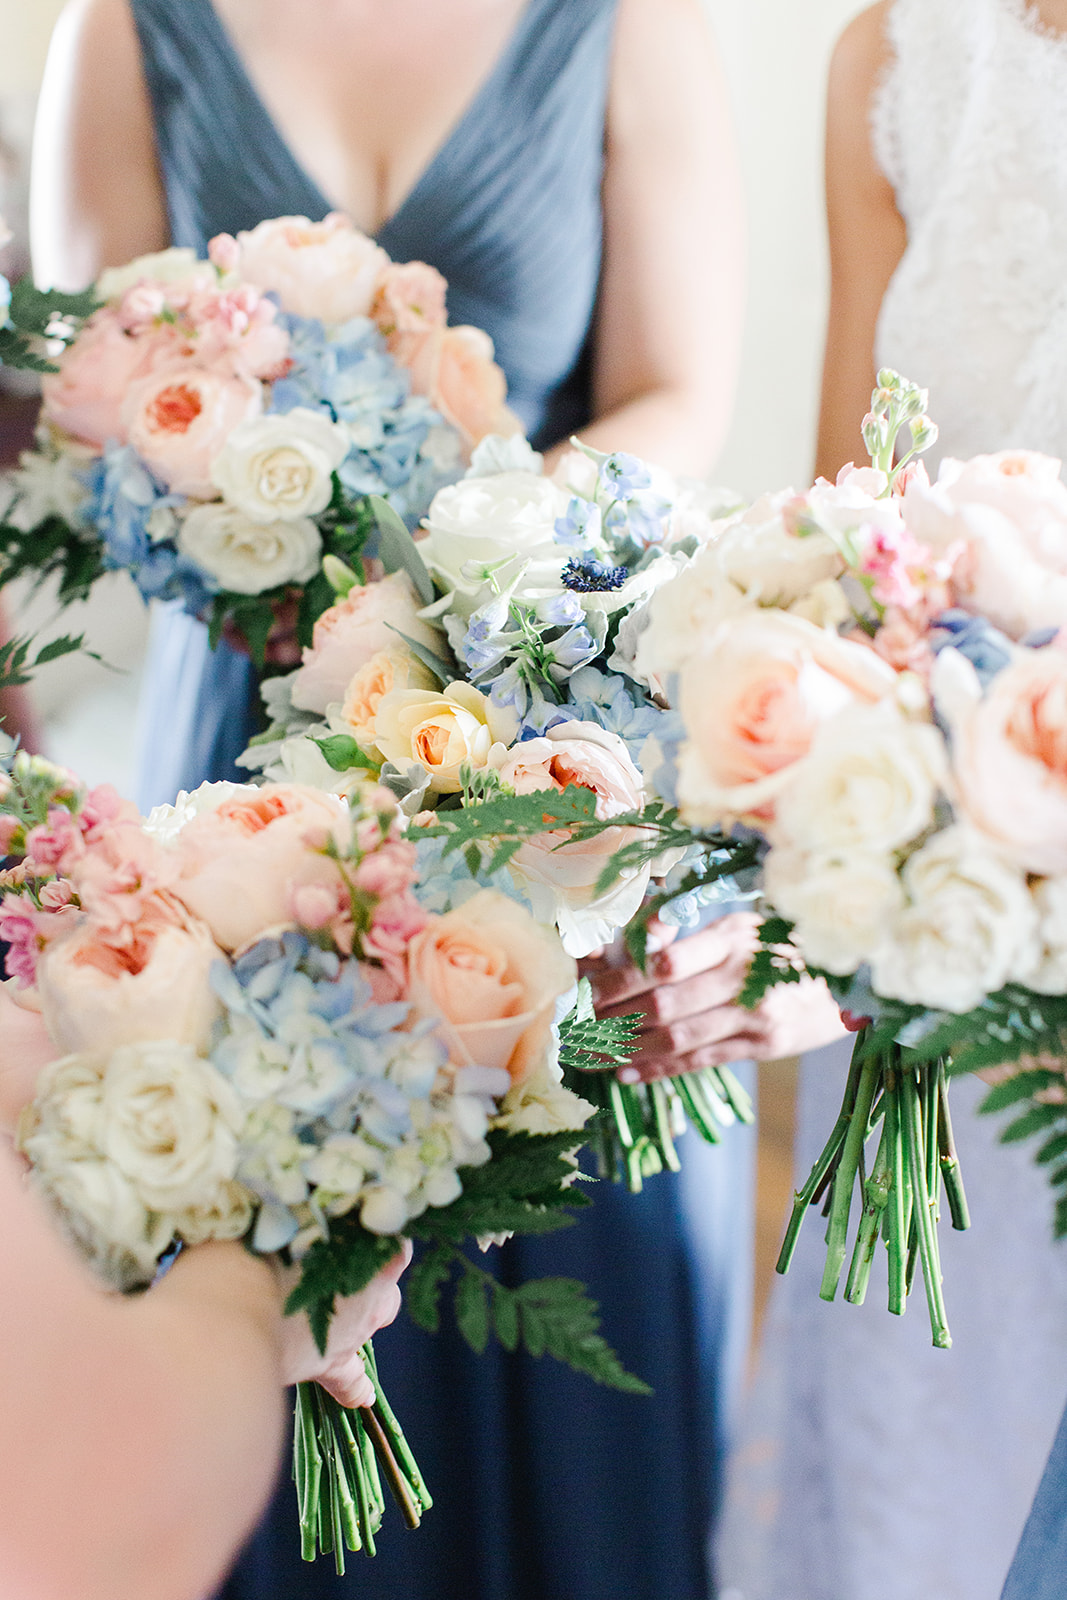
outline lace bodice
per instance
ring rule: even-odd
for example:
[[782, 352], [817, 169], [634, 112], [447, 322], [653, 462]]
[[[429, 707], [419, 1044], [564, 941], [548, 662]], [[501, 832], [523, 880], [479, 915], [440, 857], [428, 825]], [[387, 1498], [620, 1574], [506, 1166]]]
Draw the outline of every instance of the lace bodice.
[[874, 149], [895, 190], [909, 243], [883, 302], [876, 340], [876, 358], [931, 388], [930, 411], [942, 428], [938, 454], [964, 456], [1021, 444], [1067, 459], [1067, 38], [1044, 32], [1023, 0], [897, 0], [888, 22], [895, 56], [877, 95], [873, 112]]

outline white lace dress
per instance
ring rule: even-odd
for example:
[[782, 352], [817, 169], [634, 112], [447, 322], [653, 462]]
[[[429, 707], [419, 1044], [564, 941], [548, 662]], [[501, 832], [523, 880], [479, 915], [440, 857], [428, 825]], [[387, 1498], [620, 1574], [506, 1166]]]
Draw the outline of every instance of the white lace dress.
[[[1067, 1246], [1052, 1243], [1049, 1189], [1029, 1150], [997, 1144], [998, 1120], [973, 1114], [985, 1087], [970, 1078], [953, 1086], [953, 1106], [974, 1227], [965, 1235], [942, 1226], [943, 1261], [953, 1349], [932, 1350], [921, 1284], [901, 1320], [886, 1311], [884, 1262], [862, 1308], [818, 1300], [823, 1244], [819, 1216], [809, 1215], [791, 1273], [776, 1282], [757, 1380], [734, 1465], [720, 1547], [725, 1600], [997, 1600], [1067, 1397]], [[938, 453], [964, 456], [1020, 443], [1067, 459], [1067, 41], [1041, 32], [1020, 0], [897, 0], [890, 20], [897, 55], [876, 102], [874, 140], [908, 226], [909, 246], [884, 300], [876, 357], [931, 388], [930, 411], [942, 427]], [[833, 1124], [843, 1087], [847, 1051], [837, 1046], [807, 1059], [802, 1072], [797, 1157], [800, 1182]]]

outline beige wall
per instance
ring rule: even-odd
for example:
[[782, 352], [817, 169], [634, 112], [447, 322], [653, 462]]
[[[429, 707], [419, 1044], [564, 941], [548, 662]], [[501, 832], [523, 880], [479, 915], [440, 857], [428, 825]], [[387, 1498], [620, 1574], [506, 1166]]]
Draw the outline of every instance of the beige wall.
[[62, 7], [63, 0], [0, 0], [0, 96], [36, 92], [52, 27]]

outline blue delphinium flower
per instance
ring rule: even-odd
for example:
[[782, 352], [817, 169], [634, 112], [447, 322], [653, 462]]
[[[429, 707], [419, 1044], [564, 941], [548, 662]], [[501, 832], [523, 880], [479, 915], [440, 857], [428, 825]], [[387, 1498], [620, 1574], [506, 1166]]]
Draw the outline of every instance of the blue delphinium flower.
[[1008, 665], [1012, 659], [1013, 649], [1011, 641], [987, 620], [954, 608], [944, 613], [936, 620], [931, 638], [934, 648], [938, 651], [950, 645], [971, 661], [984, 687]]
[[600, 548], [602, 541], [602, 522], [600, 508], [593, 502], [578, 496], [572, 496], [565, 514], [555, 522], [555, 538], [557, 543], [587, 553], [593, 553]]

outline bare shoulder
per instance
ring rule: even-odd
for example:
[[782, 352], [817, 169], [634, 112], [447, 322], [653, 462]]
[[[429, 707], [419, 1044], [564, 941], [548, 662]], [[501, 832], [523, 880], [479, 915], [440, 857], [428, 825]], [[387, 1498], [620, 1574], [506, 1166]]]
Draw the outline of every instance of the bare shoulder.
[[830, 70], [830, 95], [853, 102], [868, 103], [875, 87], [890, 58], [891, 50], [888, 27], [893, 0], [880, 0], [861, 12], [842, 30], [833, 52]]
[[705, 117], [712, 107], [709, 101], [726, 103], [714, 40], [703, 0], [618, 0], [612, 79], [610, 117], [615, 132], [631, 124], [644, 128], [659, 121], [672, 126], [703, 111]]
[[73, 77], [84, 77], [101, 86], [120, 87], [125, 80], [133, 90], [139, 88], [141, 81], [140, 51], [135, 23], [127, 0], [69, 0], [56, 23], [49, 65], [51, 71], [63, 66]]

